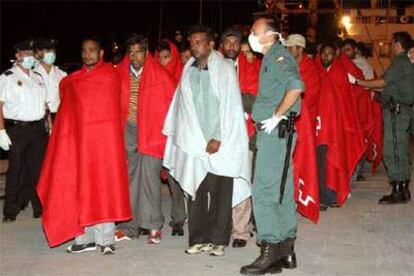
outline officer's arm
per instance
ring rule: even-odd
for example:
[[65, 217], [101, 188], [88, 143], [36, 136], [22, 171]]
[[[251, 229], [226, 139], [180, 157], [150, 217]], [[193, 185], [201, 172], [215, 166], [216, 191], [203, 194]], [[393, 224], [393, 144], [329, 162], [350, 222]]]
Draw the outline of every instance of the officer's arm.
[[[365, 80], [360, 80], [358, 79], [356, 83], [356, 84], [361, 86], [365, 88], [372, 89], [381, 89], [385, 87], [386, 85], [386, 83], [384, 79]], [[380, 92], [382, 91], [377, 91]]]
[[294, 89], [296, 90], [291, 90], [286, 92], [283, 99], [282, 100], [277, 107], [274, 113], [275, 115], [280, 116], [284, 115], [296, 102], [301, 96], [302, 90], [298, 89]]

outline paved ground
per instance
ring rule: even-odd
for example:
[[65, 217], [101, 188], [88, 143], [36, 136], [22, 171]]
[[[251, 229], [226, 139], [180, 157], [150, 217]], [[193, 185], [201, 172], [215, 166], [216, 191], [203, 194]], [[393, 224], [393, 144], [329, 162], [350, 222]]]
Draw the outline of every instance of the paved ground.
[[[331, 209], [322, 214], [319, 226], [300, 218], [297, 246], [298, 268], [292, 271], [285, 270], [283, 275], [324, 275], [328, 276], [345, 275], [414, 275], [414, 203], [396, 206], [378, 206], [377, 200], [388, 188], [383, 175], [369, 177], [367, 182], [360, 183], [345, 206], [339, 209]], [[165, 225], [163, 242], [158, 245], [147, 245], [144, 237], [138, 240], [118, 243], [116, 256], [102, 256], [97, 252], [74, 255], [67, 254], [64, 250], [69, 243], [53, 249], [48, 248], [43, 234], [40, 221], [31, 217], [31, 210], [25, 210], [14, 224], [0, 225], [0, 275], [68, 275], [72, 276], [83, 275], [166, 275], [170, 276], [179, 275], [238, 275], [239, 267], [252, 261], [258, 255], [258, 249], [251, 239], [246, 249], [229, 249], [225, 257], [212, 257], [205, 255], [189, 256], [184, 253], [188, 237], [171, 237], [169, 227]], [[165, 193], [164, 211], [168, 215], [169, 203], [169, 195]], [[0, 184], [0, 194], [5, 186]]]

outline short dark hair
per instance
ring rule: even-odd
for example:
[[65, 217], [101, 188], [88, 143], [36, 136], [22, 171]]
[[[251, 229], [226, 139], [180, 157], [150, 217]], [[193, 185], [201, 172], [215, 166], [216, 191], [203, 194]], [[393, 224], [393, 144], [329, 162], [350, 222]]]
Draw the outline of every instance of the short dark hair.
[[213, 30], [209, 27], [202, 25], [195, 25], [191, 27], [188, 32], [188, 37], [191, 37], [193, 34], [198, 33], [205, 33], [209, 42], [214, 41], [215, 39]]
[[260, 20], [264, 20], [266, 27], [267, 31], [277, 31], [280, 27], [279, 22], [274, 18], [270, 16], [260, 16], [262, 17], [258, 17], [255, 21]]
[[410, 34], [407, 32], [397, 32], [393, 33], [393, 41], [398, 42], [399, 42], [404, 50], [407, 51], [410, 49], [412, 42], [412, 40]]
[[171, 52], [171, 49], [169, 44], [167, 44], [169, 43], [165, 41], [161, 41], [158, 46], [157, 49], [158, 52], [165, 51], [167, 51]]
[[103, 49], [103, 42], [102, 38], [94, 34], [90, 34], [92, 35], [87, 35], [83, 37], [81, 44], [85, 43], [87, 41], [92, 41], [96, 43], [99, 47], [101, 49]]
[[350, 45], [352, 48], [356, 49], [357, 47], [357, 43], [354, 39], [350, 38], [348, 38], [344, 40], [342, 44], [342, 47], [346, 45]]
[[138, 44], [143, 48], [146, 50], [148, 50], [148, 39], [142, 35], [135, 33], [133, 33], [128, 36], [125, 42], [125, 49], [128, 51], [131, 46], [137, 44]]
[[337, 49], [337, 47], [335, 46], [336, 45], [330, 42], [326, 42], [328, 43], [323, 43], [320, 48], [320, 53], [322, 53], [325, 48], [329, 47], [333, 49], [335, 52]]

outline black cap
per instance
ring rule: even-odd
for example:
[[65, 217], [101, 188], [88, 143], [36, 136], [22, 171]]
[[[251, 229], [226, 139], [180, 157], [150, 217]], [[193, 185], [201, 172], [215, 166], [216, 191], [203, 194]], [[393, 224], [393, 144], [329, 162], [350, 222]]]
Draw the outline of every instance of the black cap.
[[35, 44], [35, 48], [40, 50], [43, 49], [56, 49], [58, 41], [57, 40], [52, 38], [53, 39], [40, 38], [38, 39], [37, 39]]
[[229, 29], [224, 30], [221, 35], [221, 41], [223, 41], [226, 37], [233, 36], [237, 37], [241, 42], [242, 38], [242, 35], [240, 31], [236, 29], [232, 28], [227, 28]]
[[35, 41], [33, 39], [30, 39], [26, 40], [19, 42], [14, 45], [14, 49], [16, 52], [19, 51], [29, 50], [33, 50], [35, 46]]

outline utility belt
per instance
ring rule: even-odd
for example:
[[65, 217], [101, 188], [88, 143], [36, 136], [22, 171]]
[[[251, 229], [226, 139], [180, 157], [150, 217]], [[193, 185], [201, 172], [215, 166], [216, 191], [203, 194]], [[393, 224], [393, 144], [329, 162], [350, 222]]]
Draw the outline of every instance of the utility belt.
[[44, 121], [44, 119], [42, 119], [34, 121], [22, 121], [9, 119], [5, 119], [4, 122], [5, 122], [5, 126], [6, 128], [11, 127], [18, 127], [23, 128], [30, 127], [42, 124]]

